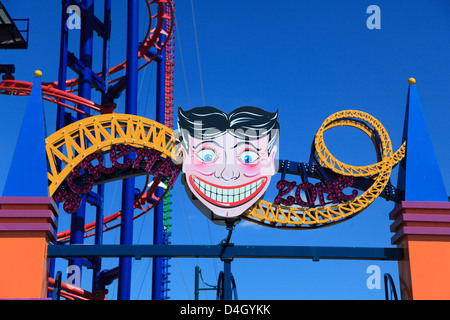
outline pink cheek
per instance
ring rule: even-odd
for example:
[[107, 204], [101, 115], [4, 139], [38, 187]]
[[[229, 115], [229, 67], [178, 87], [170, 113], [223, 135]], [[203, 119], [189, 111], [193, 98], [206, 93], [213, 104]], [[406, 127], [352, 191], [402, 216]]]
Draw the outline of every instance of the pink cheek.
[[240, 171], [244, 176], [249, 177], [253, 177], [261, 174], [261, 168], [260, 164], [257, 164], [253, 166], [249, 165], [243, 165], [240, 167]]
[[266, 156], [262, 156], [257, 163], [253, 165], [249, 164], [250, 165], [243, 164], [239, 167], [240, 172], [244, 174], [244, 176], [249, 177], [262, 176], [266, 176], [269, 168], [273, 167], [273, 164], [271, 159]]

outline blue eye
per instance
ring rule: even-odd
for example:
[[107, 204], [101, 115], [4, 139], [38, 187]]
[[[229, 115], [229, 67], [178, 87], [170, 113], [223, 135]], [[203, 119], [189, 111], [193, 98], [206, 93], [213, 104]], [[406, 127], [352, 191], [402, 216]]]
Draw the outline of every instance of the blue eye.
[[204, 162], [208, 162], [206, 163], [213, 162], [218, 156], [214, 150], [206, 148], [201, 150], [197, 153], [197, 156]]
[[257, 152], [250, 150], [245, 150], [240, 154], [239, 158], [242, 162], [246, 164], [250, 164], [255, 162], [259, 159], [259, 155]]

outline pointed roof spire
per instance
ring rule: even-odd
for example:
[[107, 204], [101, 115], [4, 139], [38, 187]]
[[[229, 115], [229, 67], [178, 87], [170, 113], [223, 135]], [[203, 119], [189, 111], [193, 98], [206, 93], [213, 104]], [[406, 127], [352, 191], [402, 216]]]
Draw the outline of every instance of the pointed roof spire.
[[47, 161], [46, 157], [45, 144], [46, 133], [44, 117], [42, 93], [41, 80], [42, 72], [36, 69], [32, 89], [26, 109], [8, 174], [3, 192], [3, 197], [19, 197], [23, 196], [32, 197], [48, 197]]
[[403, 141], [406, 141], [406, 155], [399, 165], [398, 184], [398, 190], [402, 201], [449, 201], [448, 196], [434, 150], [417, 91], [414, 78], [409, 78], [408, 83], [409, 85], [404, 124], [403, 133]]

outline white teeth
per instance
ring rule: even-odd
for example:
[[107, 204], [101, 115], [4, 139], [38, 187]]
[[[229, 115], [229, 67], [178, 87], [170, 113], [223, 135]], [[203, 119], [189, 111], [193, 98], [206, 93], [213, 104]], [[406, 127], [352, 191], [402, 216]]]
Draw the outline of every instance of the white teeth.
[[246, 186], [245, 189], [245, 197], [251, 196], [249, 195], [251, 194], [250, 189], [251, 189], [250, 186]]
[[249, 185], [243, 187], [230, 189], [225, 189], [212, 186], [193, 177], [193, 181], [195, 185], [199, 188], [200, 192], [207, 196], [207, 197], [219, 202], [230, 203], [240, 201], [250, 196], [260, 187], [264, 180], [264, 178], [259, 179], [258, 181], [254, 182]]

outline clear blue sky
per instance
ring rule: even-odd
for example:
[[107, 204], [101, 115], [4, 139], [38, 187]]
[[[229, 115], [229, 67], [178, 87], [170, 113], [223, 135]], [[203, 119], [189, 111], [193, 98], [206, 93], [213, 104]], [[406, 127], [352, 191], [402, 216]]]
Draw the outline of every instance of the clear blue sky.
[[[447, 0], [421, 1], [365, 1], [357, 0], [335, 1], [309, 1], [291, 0], [280, 2], [262, 0], [224, 1], [193, 0], [194, 14], [189, 0], [176, 2], [177, 26], [175, 56], [175, 105], [187, 108], [208, 104], [229, 111], [241, 105], [253, 105], [269, 110], [279, 110], [281, 133], [279, 145], [281, 159], [303, 162], [308, 161], [312, 139], [323, 121], [334, 112], [345, 109], [359, 109], [376, 117], [388, 129], [395, 151], [401, 144], [408, 78], [414, 77], [447, 190], [450, 190], [450, 171], [448, 167], [450, 134], [448, 128], [450, 97], [448, 86], [450, 66], [450, 4]], [[236, 280], [240, 299], [384, 299], [384, 288], [369, 290], [366, 285], [369, 265], [379, 265], [382, 274], [390, 272], [399, 288], [397, 262], [361, 261], [246, 259], [235, 259], [232, 264], [232, 271]], [[238, 224], [231, 240], [238, 245], [286, 245], [391, 247], [388, 213], [395, 205], [380, 198], [365, 211], [353, 219], [331, 227], [306, 231], [277, 230], [248, 223]], [[0, 63], [16, 64], [16, 79], [32, 82], [34, 69], [43, 70], [43, 81], [57, 81], [59, 55], [60, 3], [5, 0], [4, 4], [13, 18], [30, 18], [30, 40], [28, 50], [0, 51]], [[218, 244], [226, 235], [226, 230], [211, 223], [191, 204], [178, 180], [173, 190], [172, 244]], [[194, 267], [200, 265], [205, 281], [214, 285], [223, 265], [219, 259], [195, 259], [180, 258], [171, 260], [170, 299], [194, 299]], [[335, 156], [347, 163], [356, 165], [373, 163], [376, 159], [370, 140], [357, 130], [334, 129], [326, 136], [328, 145]], [[0, 192], [6, 178], [27, 98], [0, 96], [3, 124], [0, 129], [3, 152], [0, 162]], [[126, 40], [126, 1], [113, 1], [112, 16], [111, 66], [124, 60]], [[156, 66], [152, 64], [140, 72], [138, 112], [150, 118], [155, 116], [155, 92]], [[132, 299], [151, 299], [151, 258], [133, 262]], [[135, 243], [150, 244], [152, 240], [152, 213], [135, 221]], [[121, 183], [107, 184], [105, 215], [120, 210]], [[373, 3], [381, 8], [381, 29], [368, 30], [366, 8]], [[55, 105], [45, 102], [45, 111], [48, 134], [54, 131]], [[105, 243], [119, 243], [119, 230], [105, 235]], [[80, 31], [70, 32], [71, 50], [78, 54], [76, 44]], [[61, 213], [60, 230], [68, 229], [69, 215]], [[117, 299], [117, 280], [109, 288], [108, 298]], [[146, 11], [141, 0], [141, 35], [144, 31]], [[117, 266], [117, 260], [105, 259], [102, 267], [111, 268]], [[274, 184], [266, 194], [266, 199], [273, 200], [276, 191]], [[200, 299], [216, 299], [212, 292], [201, 292]], [[124, 93], [118, 101], [118, 112], [124, 112]], [[94, 220], [93, 210], [89, 209], [86, 216], [89, 223]], [[95, 56], [93, 65], [100, 66], [100, 56]], [[83, 279], [85, 289], [90, 290], [89, 280]], [[193, 21], [194, 16], [198, 42], [198, 52]], [[101, 19], [101, 0], [96, 11]], [[397, 169], [392, 174], [393, 183], [397, 178]], [[137, 179], [137, 187], [144, 183], [143, 179]], [[61, 271], [68, 265], [60, 263]]]

